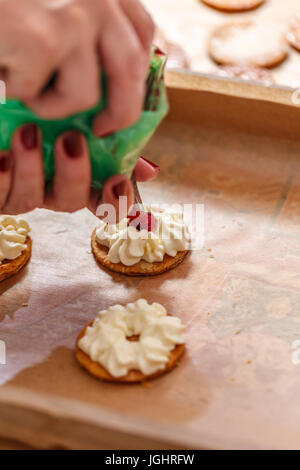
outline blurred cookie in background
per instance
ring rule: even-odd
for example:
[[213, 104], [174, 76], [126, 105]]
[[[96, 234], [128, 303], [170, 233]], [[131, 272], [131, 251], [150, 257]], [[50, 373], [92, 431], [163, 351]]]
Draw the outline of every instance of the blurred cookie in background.
[[242, 80], [262, 83], [266, 86], [269, 86], [275, 83], [274, 78], [270, 70], [264, 68], [260, 68], [241, 66], [237, 66], [239, 65], [233, 66], [228, 65], [226, 66], [219, 66], [217, 70], [214, 72], [217, 76], [230, 79], [233, 78], [238, 78]]
[[280, 26], [268, 20], [255, 22], [250, 20], [246, 21], [232, 22], [221, 25], [214, 30], [209, 40], [208, 49], [209, 56], [218, 64], [225, 65], [237, 65], [251, 67], [257, 67], [270, 68], [275, 66], [285, 60], [288, 54], [288, 44]]
[[170, 69], [189, 69], [190, 67], [189, 61], [187, 56], [183, 48], [179, 45], [168, 40], [164, 34], [161, 30], [157, 29], [155, 35], [154, 40], [154, 44], [160, 49], [164, 52], [168, 54], [168, 60], [166, 66]]
[[202, 0], [203, 3], [209, 6], [222, 11], [236, 13], [234, 12], [239, 12], [248, 11], [256, 8], [263, 4], [265, 0]]
[[298, 14], [290, 23], [288, 32], [287, 33], [287, 41], [288, 39], [289, 44], [299, 51], [300, 51], [300, 14]]

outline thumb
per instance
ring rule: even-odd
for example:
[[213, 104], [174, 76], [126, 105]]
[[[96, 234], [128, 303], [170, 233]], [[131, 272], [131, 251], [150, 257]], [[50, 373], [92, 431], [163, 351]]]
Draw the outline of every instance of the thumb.
[[109, 223], [116, 223], [122, 218], [126, 217], [128, 212], [134, 201], [134, 190], [131, 182], [125, 175], [115, 175], [106, 181], [103, 187], [100, 200], [95, 204], [96, 208], [96, 215], [101, 218], [105, 218], [105, 221]]

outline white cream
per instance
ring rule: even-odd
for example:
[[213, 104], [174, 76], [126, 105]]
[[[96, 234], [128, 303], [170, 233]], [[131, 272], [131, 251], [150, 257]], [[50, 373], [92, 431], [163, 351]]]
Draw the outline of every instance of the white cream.
[[221, 63], [236, 63], [242, 65], [252, 65], [254, 64], [264, 66], [266, 62], [270, 62], [281, 53], [286, 51], [287, 46], [280, 27], [270, 22], [259, 22], [255, 23], [238, 23], [227, 28], [221, 28], [211, 40], [211, 49], [214, 55]]
[[[133, 303], [129, 303], [125, 306], [117, 305], [110, 307], [106, 310], [99, 313], [92, 326], [87, 327], [85, 334], [79, 341], [78, 345], [92, 360], [99, 363], [114, 377], [123, 377], [131, 370], [139, 370], [147, 376], [164, 369], [170, 357], [170, 353], [176, 345], [184, 343], [184, 334], [185, 328], [178, 317], [169, 316], [163, 306], [158, 303], [149, 304], [146, 300], [140, 299]], [[138, 341], [129, 341], [128, 338], [134, 335], [139, 335]]]
[[166, 254], [174, 258], [178, 252], [187, 250], [189, 248], [190, 236], [188, 229], [184, 222], [183, 213], [179, 211], [170, 209], [164, 211], [147, 206], [143, 206], [143, 210], [147, 212], [151, 212], [158, 222], [156, 229], [150, 232], [144, 229], [140, 231], [134, 227], [129, 225], [129, 219], [125, 218], [117, 224], [110, 224], [100, 221], [96, 233], [96, 239], [98, 243], [109, 248], [108, 255], [109, 260], [113, 263], [121, 263], [127, 266], [131, 266], [142, 260], [146, 261], [150, 263], [157, 262], [161, 262]]
[[18, 217], [14, 217], [9, 215], [0, 215], [0, 264], [5, 260], [13, 260], [20, 256], [27, 247], [26, 240], [27, 236], [30, 231], [30, 228], [27, 222], [23, 219]]

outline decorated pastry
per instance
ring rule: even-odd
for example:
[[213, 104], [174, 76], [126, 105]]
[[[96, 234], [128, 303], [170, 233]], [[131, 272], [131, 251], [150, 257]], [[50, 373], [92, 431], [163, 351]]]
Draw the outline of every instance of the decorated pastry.
[[209, 40], [209, 54], [216, 63], [224, 65], [237, 65], [251, 67], [263, 67], [270, 68], [280, 63], [287, 57], [288, 51], [287, 42], [279, 26], [273, 22], [265, 21], [256, 22], [250, 21], [227, 23], [222, 25], [215, 30]]
[[140, 382], [157, 377], [173, 369], [177, 364], [184, 351], [184, 326], [179, 318], [168, 314], [163, 306], [158, 303], [149, 304], [146, 300], [140, 299], [133, 303], [129, 303], [125, 306], [117, 305], [110, 307], [106, 310], [99, 312], [98, 316], [84, 327], [77, 338], [76, 349], [76, 358], [80, 365], [94, 376], [102, 380], [129, 383]]
[[28, 261], [30, 259], [32, 242], [28, 234], [30, 230], [28, 223], [23, 219], [18, 217], [14, 217], [9, 215], [0, 215], [0, 282], [14, 275], [22, 269]]
[[183, 261], [188, 252], [190, 236], [181, 211], [169, 209], [164, 210], [143, 205], [140, 209], [131, 213], [117, 224], [110, 224], [100, 221], [98, 227], [93, 231], [91, 244], [94, 256], [99, 264], [113, 271], [132, 276], [149, 276], [162, 273], [173, 268]]
[[265, 0], [201, 0], [207, 5], [222, 11], [230, 12], [234, 13], [237, 12], [248, 11], [256, 8], [262, 4], [263, 4]]

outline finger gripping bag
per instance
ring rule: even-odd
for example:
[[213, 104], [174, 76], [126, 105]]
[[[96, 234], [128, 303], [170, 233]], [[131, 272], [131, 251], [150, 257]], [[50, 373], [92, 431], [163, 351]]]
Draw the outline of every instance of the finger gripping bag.
[[142, 150], [168, 111], [168, 105], [163, 80], [163, 72], [167, 57], [157, 48], [153, 48], [147, 83], [147, 89], [143, 111], [138, 121], [130, 127], [103, 138], [97, 137], [92, 130], [92, 124], [95, 116], [105, 108], [107, 103], [106, 92], [106, 77], [102, 76], [102, 98], [96, 106], [88, 110], [72, 115], [66, 118], [51, 120], [42, 119], [18, 100], [8, 99], [6, 103], [0, 104], [0, 150], [9, 150], [12, 137], [14, 132], [18, 127], [27, 123], [34, 123], [41, 129], [45, 179], [50, 182], [53, 178], [55, 170], [53, 149], [57, 137], [66, 131], [77, 130], [83, 133], [86, 137], [91, 161], [92, 175], [92, 188], [101, 189], [105, 181], [110, 177], [116, 174], [123, 174], [130, 175]]

